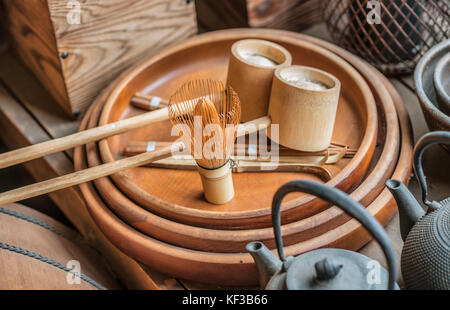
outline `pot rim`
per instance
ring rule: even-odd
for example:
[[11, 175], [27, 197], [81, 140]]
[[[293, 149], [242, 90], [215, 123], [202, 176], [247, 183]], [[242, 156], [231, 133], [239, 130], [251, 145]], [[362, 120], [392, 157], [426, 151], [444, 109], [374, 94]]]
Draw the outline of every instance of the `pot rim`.
[[429, 50], [420, 60], [415, 69], [414, 74], [414, 84], [416, 93], [418, 97], [423, 110], [433, 115], [433, 118], [445, 123], [450, 127], [450, 116], [448, 116], [435, 105], [429, 98], [425, 92], [423, 82], [423, 76], [426, 70], [428, 70], [429, 65], [434, 59], [438, 54], [447, 49], [450, 53], [450, 38], [436, 45]]

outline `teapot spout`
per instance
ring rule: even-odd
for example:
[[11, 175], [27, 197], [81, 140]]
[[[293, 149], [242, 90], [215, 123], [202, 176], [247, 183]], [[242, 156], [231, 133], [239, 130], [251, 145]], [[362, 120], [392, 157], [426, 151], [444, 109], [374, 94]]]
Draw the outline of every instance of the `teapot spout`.
[[386, 185], [392, 194], [397, 204], [399, 210], [400, 224], [400, 231], [402, 239], [405, 240], [408, 234], [411, 229], [419, 219], [425, 215], [425, 213], [421, 206], [409, 190], [401, 181], [391, 179], [386, 181]]
[[261, 289], [264, 289], [269, 281], [272, 277], [274, 275], [281, 270], [283, 265], [282, 261], [277, 258], [263, 243], [259, 242], [251, 242], [246, 245], [247, 251], [251, 254], [256, 264], [259, 278], [259, 282]]

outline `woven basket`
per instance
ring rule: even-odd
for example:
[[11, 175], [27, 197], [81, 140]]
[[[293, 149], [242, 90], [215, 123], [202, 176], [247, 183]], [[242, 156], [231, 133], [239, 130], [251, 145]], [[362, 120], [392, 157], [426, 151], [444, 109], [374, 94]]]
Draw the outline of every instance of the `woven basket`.
[[421, 56], [434, 45], [450, 37], [450, 2], [446, 0], [438, 0], [434, 1], [422, 0], [322, 0], [321, 4], [328, 30], [336, 43], [342, 47], [360, 56], [388, 75], [398, 75], [411, 73]]

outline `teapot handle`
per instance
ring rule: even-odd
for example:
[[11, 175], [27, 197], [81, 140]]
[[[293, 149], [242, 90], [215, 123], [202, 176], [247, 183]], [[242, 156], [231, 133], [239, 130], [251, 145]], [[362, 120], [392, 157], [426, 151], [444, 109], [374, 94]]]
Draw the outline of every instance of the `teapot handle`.
[[427, 187], [426, 178], [423, 171], [422, 163], [422, 159], [424, 151], [431, 145], [439, 143], [440, 144], [450, 144], [450, 131], [433, 131], [435, 132], [430, 132], [421, 137], [414, 148], [414, 152], [413, 167], [416, 178], [418, 179], [422, 194], [422, 199], [425, 204], [433, 209], [437, 209], [440, 205], [440, 204], [434, 201], [428, 201], [428, 192]]
[[389, 289], [393, 290], [396, 284], [397, 270], [395, 262], [395, 255], [390, 240], [382, 226], [361, 204], [353, 200], [345, 193], [340, 190], [330, 187], [316, 181], [306, 180], [296, 180], [287, 183], [280, 187], [274, 196], [272, 204], [272, 220], [278, 254], [281, 260], [285, 263], [286, 259], [283, 248], [283, 242], [281, 234], [281, 221], [280, 208], [282, 200], [286, 195], [292, 192], [301, 192], [313, 195], [336, 205], [348, 214], [356, 219], [368, 230], [381, 246], [387, 261], [389, 269]]

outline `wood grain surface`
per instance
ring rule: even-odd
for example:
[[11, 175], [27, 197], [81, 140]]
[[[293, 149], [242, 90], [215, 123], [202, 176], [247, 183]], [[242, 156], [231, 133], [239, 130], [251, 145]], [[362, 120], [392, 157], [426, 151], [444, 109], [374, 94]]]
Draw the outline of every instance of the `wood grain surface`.
[[[15, 93], [13, 98], [7, 103], [4, 93], [0, 93], [1, 103], [0, 107], [1, 127], [0, 134], [12, 149], [47, 139], [65, 135], [70, 132], [70, 129], [64, 129], [67, 119], [54, 113], [54, 109], [47, 105], [41, 95], [29, 94], [30, 104], [25, 110], [18, 101], [17, 96], [25, 93]], [[103, 234], [96, 229], [88, 230], [86, 228], [96, 226], [88, 215], [87, 219], [83, 214], [84, 203], [77, 192], [68, 189], [52, 194], [52, 198], [71, 220], [75, 226], [92, 240], [97, 239], [96, 243], [99, 250], [105, 253], [110, 262], [116, 262], [114, 270], [120, 274], [130, 287], [147, 288], [151, 285], [145, 285], [144, 277], [151, 278], [161, 289], [179, 289], [183, 287], [191, 289], [210, 289], [217, 286], [199, 284], [195, 281], [178, 281], [168, 276], [163, 275], [147, 267], [132, 262], [131, 258], [122, 259], [122, 265], [118, 262], [126, 255], [116, 256], [104, 245], [110, 241], [102, 241]], [[441, 165], [449, 155], [437, 146], [425, 155], [425, 167], [433, 192], [438, 197], [444, 198], [448, 182], [448, 175]], [[413, 86], [410, 79], [392, 80], [396, 88], [400, 93], [413, 121], [414, 136], [416, 140], [423, 133], [427, 131], [425, 122], [416, 97], [413, 92]], [[73, 171], [72, 163], [63, 154], [56, 154], [46, 158], [31, 162], [25, 166], [32, 172], [34, 177], [42, 180], [63, 173]], [[383, 263], [383, 258], [376, 243], [371, 242], [363, 249], [363, 253], [368, 253], [369, 257], [376, 259]], [[389, 233], [397, 249], [401, 249], [401, 241], [397, 230], [398, 221], [389, 223]], [[317, 37], [328, 39], [324, 25], [316, 27], [308, 32]], [[30, 83], [29, 74], [18, 74], [18, 81], [25, 84]], [[412, 181], [410, 187], [415, 194], [419, 195], [420, 191], [416, 182]], [[403, 108], [400, 119], [404, 118], [406, 112], [401, 102], [397, 109]], [[53, 122], [45, 122], [45, 116], [53, 118]], [[373, 76], [365, 74], [365, 78], [373, 79]], [[28, 109], [29, 106], [40, 108], [34, 110]], [[8, 88], [13, 89], [13, 84], [8, 83]], [[146, 271], [138, 273], [138, 268]], [[10, 72], [14, 73], [14, 65]], [[401, 128], [405, 129], [404, 121]], [[42, 100], [42, 105], [37, 104]], [[5, 68], [2, 63], [1, 68]], [[380, 89], [385, 89], [381, 85]], [[41, 113], [37, 113], [40, 109]]]
[[[119, 0], [97, 1], [80, 0], [76, 1], [56, 0], [3, 0], [6, 23], [6, 32], [23, 62], [37, 77], [46, 89], [69, 114], [77, 113], [91, 103], [95, 96], [119, 73], [130, 65], [172, 43], [181, 41], [195, 34], [197, 29], [193, 2], [189, 3], [183, 0]], [[79, 15], [79, 21], [69, 22], [71, 14]]]
[[27, 68], [39, 79], [41, 83], [56, 101], [62, 105], [67, 112], [72, 112], [69, 106], [69, 99], [60, 62], [56, 39], [54, 35], [53, 28], [50, 18], [50, 13], [48, 9], [46, 0], [2, 0], [2, 11], [4, 20], [5, 32], [15, 51]]
[[140, 59], [147, 56], [172, 43], [181, 41], [191, 36], [197, 32], [193, 3], [189, 4], [181, 0], [137, 0], [79, 1], [81, 9], [81, 24], [68, 25], [66, 18], [68, 13], [67, 0], [48, 0], [50, 13], [58, 43], [58, 53], [68, 52], [69, 56], [61, 62], [67, 89], [74, 110], [85, 107], [115, 76], [126, 68]]
[[[93, 188], [87, 184], [82, 185], [82, 189], [87, 198], [91, 212], [103, 231], [123, 247], [122, 249], [134, 257], [142, 261], [146, 261], [153, 266], [159, 266], [167, 272], [173, 275], [179, 273], [181, 277], [211, 283], [213, 279], [217, 279], [216, 283], [236, 284], [251, 281], [249, 277], [254, 277], [254, 272], [248, 269], [246, 255], [236, 254], [218, 254], [189, 251], [189, 255], [183, 255], [183, 249], [171, 246], [166, 247], [162, 242], [154, 243], [153, 239], [142, 234], [132, 229], [113, 215], [103, 203]], [[313, 239], [286, 247], [288, 255], [295, 255], [304, 250], [309, 250], [318, 246], [322, 247], [329, 246], [356, 249], [360, 247], [371, 238], [361, 227], [358, 223], [352, 220], [341, 226]], [[369, 82], [376, 81], [373, 87], [382, 89], [384, 93], [388, 89], [392, 95], [396, 106], [400, 111], [399, 117], [402, 130], [402, 151], [399, 158], [399, 163], [392, 176], [403, 179], [406, 183], [411, 171], [410, 164], [412, 148], [409, 122], [401, 101], [391, 86], [383, 80], [378, 80], [379, 76], [367, 66], [358, 60], [351, 57], [346, 59], [359, 68]], [[369, 212], [376, 216], [379, 221], [384, 224], [390, 219], [395, 211], [395, 205], [392, 197], [386, 189], [368, 208]], [[79, 148], [76, 153], [77, 163], [77, 168], [82, 168], [83, 154]], [[187, 268], [179, 269], [180, 265], [190, 266]], [[301, 39], [302, 36], [293, 36]]]
[[[251, 37], [267, 40], [272, 40], [291, 51], [295, 63], [306, 64], [330, 71], [342, 81], [342, 94], [338, 110], [333, 140], [359, 150], [352, 159], [343, 159], [336, 164], [326, 166], [334, 177], [327, 183], [346, 191], [355, 186], [365, 173], [374, 152], [377, 127], [376, 104], [368, 86], [361, 77], [347, 64], [334, 55], [303, 41], [290, 39], [284, 31], [264, 30], [247, 30], [241, 29], [214, 32], [202, 35], [166, 50], [129, 70], [120, 77], [112, 88], [111, 94], [104, 98], [105, 104], [99, 124], [105, 124], [129, 117], [141, 112], [128, 104], [135, 92], [150, 93], [167, 99], [176, 89], [186, 81], [193, 78], [212, 78], [224, 80], [231, 46], [237, 40]], [[139, 204], [160, 215], [181, 222], [209, 228], [232, 229], [271, 227], [270, 206], [273, 194], [279, 186], [292, 179], [301, 177], [319, 179], [313, 175], [302, 173], [273, 173], [261, 172], [238, 174], [234, 176], [236, 196], [230, 203], [220, 206], [211, 205], [203, 200], [199, 176], [195, 172], [142, 168], [137, 168], [113, 175], [113, 180], [126, 195]], [[101, 141], [99, 145], [103, 162], [110, 162], [120, 158], [128, 140], [163, 140], [172, 139], [170, 122], [161, 122], [147, 127]], [[294, 194], [287, 199], [282, 217], [284, 223], [292, 222], [323, 211], [329, 205], [308, 195]]]
[[[102, 178], [94, 181], [95, 187], [109, 208], [114, 211], [120, 219], [134, 228], [156, 239], [185, 248], [213, 252], [244, 252], [246, 243], [255, 240], [263, 241], [269, 248], [274, 248], [274, 244], [272, 228], [239, 230], [226, 230], [208, 229], [186, 225], [169, 220], [147, 211], [129, 199], [111, 182], [110, 178]], [[394, 168], [392, 158], [396, 158], [398, 151], [398, 125], [393, 104], [389, 97], [374, 89], [374, 93], [380, 110], [378, 141], [377, 151], [371, 162], [371, 170], [361, 184], [351, 193], [351, 197], [359, 201], [365, 206], [372, 202], [379, 193], [384, 183], [391, 175]], [[329, 209], [319, 214], [281, 227], [284, 235], [285, 245], [289, 245], [310, 239], [337, 227], [349, 219], [341, 212], [335, 212], [336, 210]], [[87, 160], [89, 166], [94, 167], [101, 164], [96, 143], [92, 143], [86, 146]], [[93, 111], [90, 117], [88, 127], [96, 126], [104, 100], [99, 100], [93, 107]], [[80, 129], [84, 128], [87, 119], [85, 118]]]

